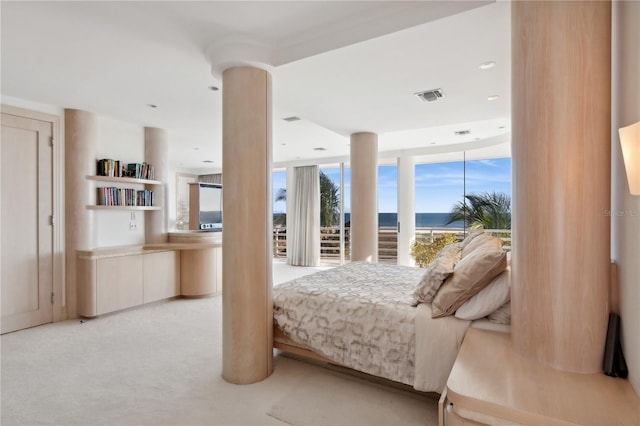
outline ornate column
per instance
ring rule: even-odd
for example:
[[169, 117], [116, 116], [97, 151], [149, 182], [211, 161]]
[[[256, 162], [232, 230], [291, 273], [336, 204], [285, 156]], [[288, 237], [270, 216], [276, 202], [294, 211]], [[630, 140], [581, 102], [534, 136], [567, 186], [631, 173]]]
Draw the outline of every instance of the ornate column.
[[271, 75], [266, 71], [255, 67], [237, 66], [225, 70], [223, 74], [223, 203], [224, 207], [223, 248], [223, 378], [231, 383], [248, 384], [263, 380], [270, 375], [273, 369], [272, 330], [272, 204], [271, 189], [272, 157], [271, 124]]
[[512, 3], [512, 139], [514, 199], [513, 214], [512, 299], [512, 336], [515, 349], [522, 355], [558, 369], [583, 373], [600, 372], [607, 328], [610, 244], [610, 221], [604, 212], [610, 208], [610, 160], [611, 4], [605, 1], [563, 2], [518, 1]]
[[351, 242], [351, 261], [357, 261], [378, 262], [378, 215], [377, 194], [378, 142], [376, 133], [363, 132], [352, 134], [350, 146], [351, 184], [351, 214], [350, 218]]

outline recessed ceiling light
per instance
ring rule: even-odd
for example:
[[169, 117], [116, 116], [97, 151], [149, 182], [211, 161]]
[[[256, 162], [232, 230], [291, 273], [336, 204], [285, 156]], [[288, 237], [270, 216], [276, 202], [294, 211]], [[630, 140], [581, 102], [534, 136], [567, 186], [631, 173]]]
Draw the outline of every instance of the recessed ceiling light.
[[430, 145], [434, 145], [437, 143], [435, 142], [430, 142]]
[[198, 149], [199, 151], [199, 147], [194, 147], [193, 150], [197, 151]]
[[212, 160], [204, 160], [201, 162], [206, 163], [214, 163], [214, 161]]
[[462, 130], [458, 131], [455, 131], [454, 134], [458, 136], [463, 135], [469, 134], [470, 132], [470, 130]]
[[500, 96], [498, 95], [491, 95], [486, 98], [490, 101], [496, 100], [499, 99]]
[[284, 143], [281, 143], [282, 146], [286, 146], [288, 144]]
[[488, 61], [481, 64], [480, 64], [479, 68], [485, 70], [485, 69], [489, 69], [495, 67], [496, 63], [497, 62], [492, 61]]
[[292, 122], [301, 120], [301, 118], [296, 116], [291, 116], [289, 117], [283, 118], [284, 121]]
[[317, 148], [312, 148], [316, 151], [324, 151], [327, 149], [323, 147], [315, 147]]
[[152, 108], [156, 108], [159, 107], [155, 104], [147, 104], [148, 107]]
[[506, 128], [504, 127], [506, 126], [500, 126], [497, 128], [502, 129]]
[[476, 141], [481, 139], [477, 137], [478, 138], [474, 138], [475, 141], [476, 139]]
[[209, 86], [208, 88], [212, 91], [217, 91], [220, 89], [216, 86]]

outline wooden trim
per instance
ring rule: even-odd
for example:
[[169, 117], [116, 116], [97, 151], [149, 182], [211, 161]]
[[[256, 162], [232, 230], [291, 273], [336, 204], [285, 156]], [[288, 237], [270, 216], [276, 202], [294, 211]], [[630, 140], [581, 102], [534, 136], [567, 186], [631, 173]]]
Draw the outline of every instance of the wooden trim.
[[134, 178], [128, 177], [100, 176], [94, 175], [87, 175], [87, 179], [97, 181], [113, 182], [122, 183], [142, 184], [155, 185], [162, 185], [162, 182], [157, 180], [141, 179]]

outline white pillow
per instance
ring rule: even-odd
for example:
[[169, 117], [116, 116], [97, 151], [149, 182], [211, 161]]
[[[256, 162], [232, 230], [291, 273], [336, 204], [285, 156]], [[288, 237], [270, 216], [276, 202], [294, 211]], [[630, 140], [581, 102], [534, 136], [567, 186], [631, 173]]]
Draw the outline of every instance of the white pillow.
[[482, 318], [492, 313], [502, 306], [510, 300], [510, 268], [508, 268], [498, 275], [486, 286], [457, 309], [455, 316], [460, 319], [471, 320]]

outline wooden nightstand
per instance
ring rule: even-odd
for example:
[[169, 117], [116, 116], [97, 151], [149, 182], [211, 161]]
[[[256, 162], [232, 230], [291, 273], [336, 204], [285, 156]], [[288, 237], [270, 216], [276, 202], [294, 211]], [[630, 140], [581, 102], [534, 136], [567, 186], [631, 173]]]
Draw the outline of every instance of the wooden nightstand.
[[448, 380], [440, 402], [440, 424], [447, 425], [510, 424], [543, 425], [564, 425], [569, 424], [592, 425], [640, 425], [640, 399], [627, 380], [608, 377], [603, 374], [582, 374], [559, 371], [525, 359], [513, 351], [510, 334], [470, 328], [468, 331]]

